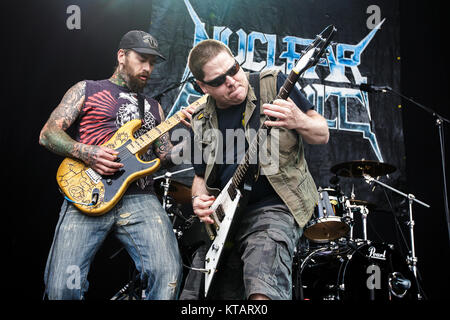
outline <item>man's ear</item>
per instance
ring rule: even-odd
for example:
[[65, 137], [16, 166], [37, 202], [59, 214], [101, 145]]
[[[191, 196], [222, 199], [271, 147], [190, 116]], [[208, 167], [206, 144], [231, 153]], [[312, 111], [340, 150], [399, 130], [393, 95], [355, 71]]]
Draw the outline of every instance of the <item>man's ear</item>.
[[126, 53], [125, 52], [123, 49], [119, 49], [117, 53], [117, 60], [119, 65], [122, 64], [126, 63], [125, 62]]

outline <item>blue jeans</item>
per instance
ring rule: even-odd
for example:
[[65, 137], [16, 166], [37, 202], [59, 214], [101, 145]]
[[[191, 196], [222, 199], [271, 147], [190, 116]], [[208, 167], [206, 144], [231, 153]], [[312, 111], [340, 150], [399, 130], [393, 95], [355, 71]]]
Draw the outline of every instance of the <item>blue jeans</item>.
[[74, 206], [65, 201], [62, 206], [52, 246], [47, 262], [44, 278], [48, 298], [61, 300], [82, 299], [88, 288], [87, 277], [91, 263], [96, 253], [104, 241], [107, 235], [112, 231], [125, 248], [133, 260], [143, 282], [147, 284], [145, 291], [146, 299], [157, 300], [169, 300], [177, 298], [182, 278], [182, 263], [177, 241], [173, 231], [171, 222], [155, 195], [148, 194], [138, 194], [134, 195], [125, 195], [115, 207], [104, 215], [95, 217], [83, 214]]

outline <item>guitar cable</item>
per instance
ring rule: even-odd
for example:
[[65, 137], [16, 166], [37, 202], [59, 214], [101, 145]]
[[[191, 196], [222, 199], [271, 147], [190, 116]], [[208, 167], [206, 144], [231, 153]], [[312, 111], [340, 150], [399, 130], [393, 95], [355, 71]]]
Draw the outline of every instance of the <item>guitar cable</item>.
[[73, 200], [69, 198], [63, 193], [65, 199], [71, 203], [76, 204], [87, 206], [93, 206], [97, 204], [99, 197], [99, 191], [96, 187], [92, 192], [92, 201], [89, 203], [78, 202]]
[[79, 202], [72, 200], [66, 196], [64, 196], [64, 199], [70, 202], [70, 203], [82, 205], [87, 206], [92, 206], [96, 204], [98, 202], [94, 199], [90, 202], [92, 203], [87, 203]]

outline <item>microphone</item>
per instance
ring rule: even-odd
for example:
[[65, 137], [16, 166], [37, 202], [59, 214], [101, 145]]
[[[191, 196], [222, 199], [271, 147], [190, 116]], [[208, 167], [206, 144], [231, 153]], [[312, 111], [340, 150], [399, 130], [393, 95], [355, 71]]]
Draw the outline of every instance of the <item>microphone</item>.
[[358, 86], [358, 87], [361, 91], [370, 92], [382, 92], [384, 93], [393, 89], [388, 86], [376, 86], [369, 84], [363, 83]]
[[196, 78], [192, 76], [188, 78], [187, 81], [190, 82], [196, 91], [201, 94], [204, 94], [202, 90], [198, 84], [197, 83], [195, 79]]

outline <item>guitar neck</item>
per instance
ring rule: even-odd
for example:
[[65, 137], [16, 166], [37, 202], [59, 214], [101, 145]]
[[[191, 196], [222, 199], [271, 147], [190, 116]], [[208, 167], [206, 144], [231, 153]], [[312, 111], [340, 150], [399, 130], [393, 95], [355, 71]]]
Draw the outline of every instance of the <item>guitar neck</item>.
[[[332, 25], [330, 25], [321, 32], [314, 40], [303, 52], [303, 54], [294, 67], [280, 89], [275, 99], [281, 99], [286, 100], [300, 76], [304, 71], [318, 63], [318, 61], [326, 49], [337, 29]], [[233, 179], [228, 191], [232, 198], [236, 192], [236, 188], [239, 188], [242, 183], [250, 165], [250, 161], [256, 159], [258, 148], [258, 144], [264, 141], [270, 128], [264, 123], [268, 120], [275, 121], [275, 118], [266, 115], [260, 127], [256, 136], [251, 143], [242, 161], [238, 166], [232, 178]]]
[[280, 89], [278, 94], [275, 99], [281, 99], [286, 100], [288, 97], [298, 79], [300, 75], [298, 71], [294, 68], [290, 73], [288, 77], [285, 81], [283, 85]]
[[[181, 120], [185, 119], [186, 117], [182, 111], [180, 110], [171, 117], [166, 120], [154, 128], [143, 134], [132, 142], [126, 146], [131, 153], [135, 154], [139, 153], [143, 151], [150, 145], [156, 141], [159, 137], [173, 128], [181, 122]], [[206, 102], [207, 96], [208, 95], [204, 95], [189, 106], [190, 107], [197, 107]]]
[[167, 132], [181, 122], [181, 120], [185, 118], [185, 115], [179, 110], [177, 113], [154, 128], [142, 135], [127, 146], [128, 150], [134, 154], [136, 154], [144, 150], [163, 134]]

